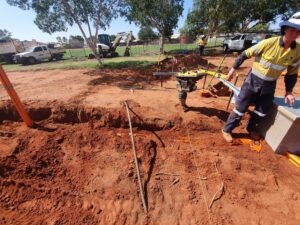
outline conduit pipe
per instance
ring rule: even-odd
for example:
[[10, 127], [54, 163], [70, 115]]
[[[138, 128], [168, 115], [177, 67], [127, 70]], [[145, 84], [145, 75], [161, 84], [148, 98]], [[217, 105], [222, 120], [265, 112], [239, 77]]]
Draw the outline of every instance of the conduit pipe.
[[3, 85], [11, 99], [16, 109], [20, 116], [26, 124], [27, 126], [32, 127], [34, 124], [30, 117], [29, 117], [22, 104], [18, 96], [6, 74], [2, 66], [0, 64], [0, 79]]
[[129, 108], [127, 102], [128, 101], [124, 101], [125, 106], [126, 108], [129, 124], [130, 130], [130, 134], [132, 143], [132, 147], [134, 155], [135, 163], [137, 172], [139, 188], [140, 190], [140, 195], [141, 197], [144, 210], [144, 211], [147, 215], [147, 207], [145, 199], [144, 192], [142, 186], [141, 178], [140, 173], [138, 161], [137, 156], [135, 145], [134, 137], [132, 129], [131, 119], [130, 117]]

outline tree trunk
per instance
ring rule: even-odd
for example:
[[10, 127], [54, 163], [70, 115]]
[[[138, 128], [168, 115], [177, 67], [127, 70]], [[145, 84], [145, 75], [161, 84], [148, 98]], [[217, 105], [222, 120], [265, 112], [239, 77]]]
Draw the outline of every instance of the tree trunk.
[[164, 36], [165, 35], [161, 34], [159, 43], [160, 47], [160, 54], [164, 54]]
[[102, 64], [102, 60], [97, 52], [97, 47], [95, 45], [88, 42], [87, 42], [89, 47], [92, 51], [92, 52], [97, 60], [98, 60], [99, 64]]
[[[100, 64], [102, 64], [102, 61], [98, 53], [97, 52], [97, 45], [96, 47], [95, 43], [91, 43], [87, 38], [83, 30], [81, 29], [82, 33], [86, 42], [91, 50], [92, 50], [92, 52], [99, 63]], [[81, 27], [80, 25], [80, 29]]]
[[80, 20], [75, 16], [77, 15], [73, 13], [69, 4], [67, 0], [63, 0], [63, 4], [65, 8], [65, 9], [71, 16], [75, 22], [78, 26], [85, 40], [89, 47], [92, 51], [96, 59], [98, 60], [99, 64], [102, 64], [102, 61], [100, 57], [97, 53], [97, 49], [96, 45], [89, 42], [87, 37], [81, 25], [81, 24]]

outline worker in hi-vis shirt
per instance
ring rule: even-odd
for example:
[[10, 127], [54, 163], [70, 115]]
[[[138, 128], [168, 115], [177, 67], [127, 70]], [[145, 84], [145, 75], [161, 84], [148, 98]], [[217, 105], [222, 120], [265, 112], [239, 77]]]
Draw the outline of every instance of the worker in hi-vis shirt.
[[199, 49], [199, 53], [202, 57], [206, 43], [206, 36], [205, 35], [201, 35], [199, 41], [198, 40]]
[[292, 16], [289, 20], [280, 23], [281, 31], [281, 36], [266, 39], [246, 50], [237, 58], [233, 66], [227, 76], [227, 80], [231, 80], [237, 68], [247, 59], [255, 56], [252, 68], [242, 86], [239, 94], [237, 97], [235, 107], [229, 116], [222, 130], [223, 136], [227, 142], [232, 142], [232, 132], [239, 124], [242, 117], [248, 109], [250, 104], [254, 104], [255, 108], [251, 115], [246, 127], [252, 139], [257, 140], [261, 138], [257, 132], [257, 127], [260, 120], [265, 117], [268, 111], [272, 107], [276, 85], [276, 81], [285, 69], [287, 71], [284, 78], [285, 84], [285, 103], [289, 102], [292, 107], [295, 102], [295, 98], [292, 92], [297, 80], [297, 76], [300, 65], [300, 44], [295, 41], [300, 35], [300, 11]]

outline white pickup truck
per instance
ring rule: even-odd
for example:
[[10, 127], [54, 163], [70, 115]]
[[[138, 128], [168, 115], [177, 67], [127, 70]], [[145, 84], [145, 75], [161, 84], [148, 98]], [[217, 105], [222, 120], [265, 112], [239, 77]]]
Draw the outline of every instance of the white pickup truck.
[[62, 59], [65, 52], [65, 49], [55, 48], [51, 45], [45, 46], [47, 45], [42, 45], [40, 46], [35, 46], [25, 50], [26, 51], [15, 55], [14, 58], [15, 63], [20, 63], [24, 65], [29, 64], [34, 64], [41, 61], [46, 60], [52, 61], [53, 59], [60, 60]]
[[252, 34], [236, 34], [236, 35], [229, 39], [225, 39], [223, 43], [223, 49], [225, 53], [227, 53], [231, 51], [235, 51], [240, 52], [248, 48], [257, 43], [258, 43], [259, 39]]

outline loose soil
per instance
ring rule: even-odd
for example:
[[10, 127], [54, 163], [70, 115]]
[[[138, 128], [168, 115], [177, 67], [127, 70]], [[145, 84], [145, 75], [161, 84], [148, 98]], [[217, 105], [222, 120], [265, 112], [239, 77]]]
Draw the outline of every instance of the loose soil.
[[[49, 224], [53, 225], [66, 224], [104, 224], [193, 225], [221, 224], [254, 225], [293, 225], [300, 224], [299, 206], [300, 202], [300, 170], [293, 165], [283, 156], [275, 154], [264, 141], [261, 152], [250, 151], [249, 146], [241, 144], [238, 139], [232, 144], [225, 143], [220, 131], [229, 114], [226, 108], [228, 97], [206, 98], [200, 97], [197, 91], [188, 94], [188, 103], [191, 107], [190, 112], [184, 113], [178, 103], [175, 77], [164, 77], [162, 87], [159, 79], [151, 75], [155, 71], [177, 71], [185, 67], [189, 69], [207, 68], [208, 61], [210, 70], [215, 70], [223, 57], [201, 57], [194, 55], [176, 57], [177, 63], [170, 59], [165, 60], [160, 66], [153, 66], [142, 69], [60, 70], [25, 72], [13, 72], [7, 73], [30, 116], [36, 123], [35, 128], [29, 128], [21, 121], [4, 89], [0, 90], [0, 224]], [[140, 194], [128, 121], [124, 100], [129, 106], [131, 119], [142, 182], [148, 213], [144, 212]], [[240, 74], [238, 86], [243, 82], [252, 60], [247, 60], [239, 70]], [[224, 62], [221, 71], [226, 73], [236, 57], [230, 56]], [[238, 129], [235, 137], [246, 136], [245, 127], [247, 115]], [[276, 95], [282, 95], [284, 91], [283, 79], [279, 79]], [[299, 97], [300, 91], [298, 82], [295, 92]], [[200, 89], [204, 83], [202, 79], [197, 83]]]

